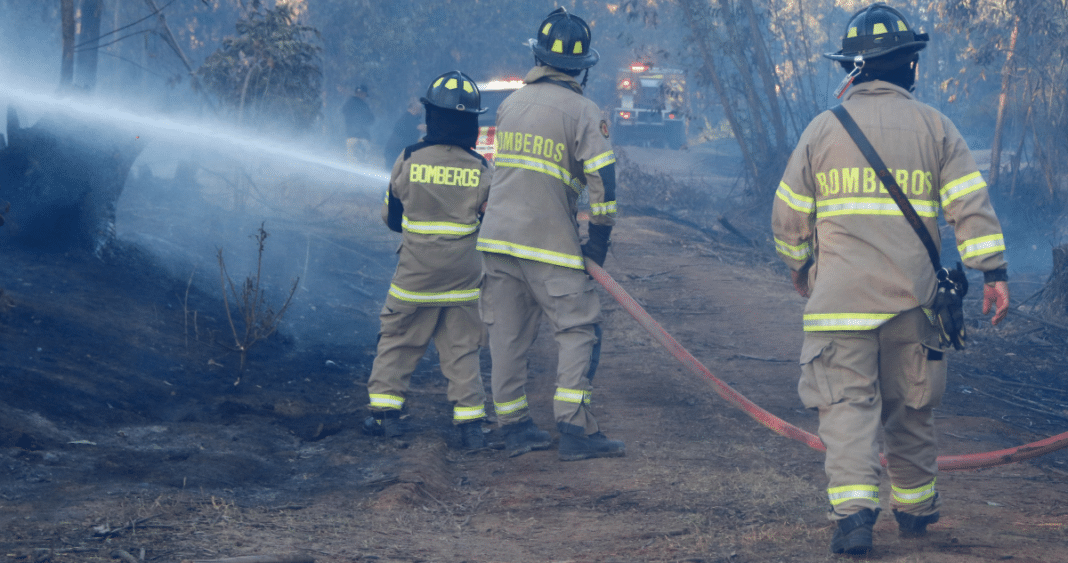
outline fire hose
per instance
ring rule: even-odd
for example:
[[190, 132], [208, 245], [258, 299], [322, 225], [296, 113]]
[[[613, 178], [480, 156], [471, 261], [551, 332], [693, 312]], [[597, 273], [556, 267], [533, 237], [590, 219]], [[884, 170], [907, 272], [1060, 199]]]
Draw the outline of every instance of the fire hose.
[[[718, 378], [671, 336], [604, 270], [587, 257], [585, 262], [587, 270], [654, 339], [663, 346], [693, 374], [709, 380], [717, 394], [733, 406], [739, 408], [762, 425], [782, 436], [799, 441], [817, 451], [825, 451], [826, 447], [819, 437], [782, 420], [751, 401]], [[997, 466], [1031, 459], [1064, 448], [1068, 445], [1068, 431], [1042, 440], [1002, 450], [971, 454], [938, 457], [938, 468], [943, 471], [966, 470]], [[887, 461], [881, 456], [884, 466]]]

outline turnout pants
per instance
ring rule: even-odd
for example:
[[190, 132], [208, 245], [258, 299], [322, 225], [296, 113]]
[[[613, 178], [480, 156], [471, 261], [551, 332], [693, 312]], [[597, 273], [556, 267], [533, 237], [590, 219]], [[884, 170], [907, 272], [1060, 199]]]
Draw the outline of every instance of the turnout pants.
[[535, 339], [543, 316], [549, 320], [558, 349], [556, 390], [553, 403], [554, 417], [561, 432], [577, 435], [588, 435], [598, 432], [599, 428], [590, 408], [591, 391], [590, 370], [594, 346], [599, 342], [597, 323], [600, 317], [600, 302], [592, 280], [585, 271], [491, 253], [484, 253], [484, 279], [480, 305], [483, 319], [487, 327], [492, 361], [491, 384], [495, 409], [501, 424], [517, 423], [529, 418], [529, 406], [525, 387], [528, 375], [528, 354]]
[[806, 332], [802, 352], [799, 394], [806, 407], [819, 410], [819, 434], [826, 447], [825, 470], [829, 480], [828, 495], [831, 505], [830, 520], [839, 520], [865, 508], [876, 509], [879, 505], [880, 464], [878, 437], [882, 426], [891, 487], [891, 507], [919, 517], [938, 511], [939, 501], [935, 486], [937, 470], [937, 454], [933, 410], [939, 404], [946, 385], [946, 365], [936, 330], [922, 310], [918, 308], [898, 315], [873, 331]]
[[454, 423], [459, 424], [483, 418], [485, 414], [485, 393], [479, 365], [479, 347], [483, 340], [483, 329], [476, 302], [468, 305], [418, 307], [389, 299], [380, 314], [381, 326], [377, 351], [368, 385], [371, 410], [402, 409], [410, 383], [411, 375], [432, 339], [439, 354], [441, 371], [448, 380], [447, 399], [454, 404]]

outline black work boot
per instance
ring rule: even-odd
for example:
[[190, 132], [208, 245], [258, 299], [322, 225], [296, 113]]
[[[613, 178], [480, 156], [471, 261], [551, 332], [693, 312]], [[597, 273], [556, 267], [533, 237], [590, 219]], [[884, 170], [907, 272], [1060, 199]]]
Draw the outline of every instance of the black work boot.
[[543, 450], [551, 447], [551, 437], [549, 433], [537, 427], [530, 418], [518, 423], [504, 425], [502, 429], [505, 436], [505, 446], [509, 457], [515, 457], [534, 450]]
[[373, 436], [400, 437], [404, 432], [400, 422], [400, 410], [389, 410], [387, 411], [373, 411], [371, 416], [366, 419], [364, 423], [364, 432]]
[[592, 458], [609, 457], [621, 457], [625, 455], [625, 446], [622, 441], [610, 440], [600, 431], [587, 436], [582, 436], [570, 434], [561, 434], [561, 440], [559, 450], [559, 460], [564, 461], [574, 461]]
[[939, 512], [924, 516], [916, 516], [894, 509], [893, 513], [899, 527], [899, 535], [903, 538], [918, 538], [926, 535], [928, 525], [939, 521]]
[[873, 526], [877, 519], [880, 509], [871, 510], [866, 508], [844, 519], [838, 521], [831, 543], [831, 551], [836, 554], [857, 555], [866, 555], [873, 549]]
[[481, 421], [474, 421], [461, 424], [458, 427], [460, 431], [460, 441], [462, 449], [471, 450], [479, 450], [487, 447], [487, 441], [483, 430]]

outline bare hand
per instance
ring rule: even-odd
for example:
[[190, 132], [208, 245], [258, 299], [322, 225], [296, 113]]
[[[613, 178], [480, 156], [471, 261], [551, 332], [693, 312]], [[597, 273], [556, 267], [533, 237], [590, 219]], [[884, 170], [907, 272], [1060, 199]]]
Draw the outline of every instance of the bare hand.
[[984, 284], [982, 313], [985, 315], [989, 313], [992, 305], [995, 305], [995, 311], [992, 321], [992, 325], [996, 325], [1006, 317], [1009, 306], [1009, 291], [1007, 281], [998, 281]]
[[808, 278], [808, 270], [805, 269], [801, 271], [791, 271], [791, 279], [796, 291], [803, 297], [807, 298], [809, 297]]

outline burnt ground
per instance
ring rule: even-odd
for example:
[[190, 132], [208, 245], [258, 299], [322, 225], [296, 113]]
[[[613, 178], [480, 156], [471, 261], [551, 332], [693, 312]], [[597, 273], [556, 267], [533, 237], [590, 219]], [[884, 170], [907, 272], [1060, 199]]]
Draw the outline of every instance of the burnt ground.
[[[607, 434], [628, 444], [625, 458], [561, 463], [552, 449], [509, 459], [499, 450], [465, 453], [454, 449], [444, 383], [430, 353], [414, 376], [404, 440], [376, 440], [360, 432], [378, 307], [392, 268], [392, 236], [377, 224], [377, 198], [356, 199], [316, 208], [342, 210], [306, 224], [274, 217], [268, 223], [267, 255], [288, 240], [307, 245], [290, 260], [324, 267], [303, 279], [279, 333], [255, 344], [241, 373], [215, 272], [176, 270], [146, 238], [129, 237], [104, 258], [26, 250], [4, 240], [0, 253], [0, 561], [210, 560], [234, 557], [296, 555], [317, 561], [587, 561], [796, 562], [831, 561], [821, 454], [771, 432], [718, 396], [710, 383], [692, 375], [649, 337], [605, 292], [605, 339], [593, 405]], [[758, 228], [736, 217], [732, 225], [756, 244], [720, 228], [697, 229], [667, 219], [632, 215], [621, 218], [605, 268], [639, 303], [718, 377], [778, 417], [812, 432], [816, 417], [802, 408], [795, 392], [802, 304]], [[996, 330], [978, 319], [978, 301], [971, 299], [967, 313], [975, 319], [969, 349], [951, 354], [950, 381], [938, 420], [942, 453], [956, 455], [1002, 449], [1052, 436], [1068, 428], [1064, 390], [1065, 332], [1023, 309]], [[901, 540], [887, 512], [877, 522], [874, 560], [898, 562], [1064, 562], [1068, 545], [1068, 455], [1061, 451], [1023, 463], [942, 474], [943, 516], [924, 540]], [[542, 330], [532, 362], [531, 396], [535, 421], [553, 431], [550, 404], [555, 360], [550, 335]], [[127, 190], [127, 221], [147, 224], [167, 216], [166, 204]], [[1041, 276], [1016, 276], [1015, 296], [1030, 295]], [[275, 289], [289, 287], [289, 277], [266, 281]], [[182, 252], [182, 231], [169, 244]], [[482, 358], [488, 387], [488, 351]], [[238, 230], [250, 235], [256, 221]]]

